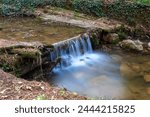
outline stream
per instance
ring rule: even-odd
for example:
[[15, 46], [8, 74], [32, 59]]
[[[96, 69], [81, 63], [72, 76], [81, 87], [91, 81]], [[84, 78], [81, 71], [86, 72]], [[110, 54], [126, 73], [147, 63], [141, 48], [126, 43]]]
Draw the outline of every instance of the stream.
[[[51, 54], [62, 58], [61, 64], [57, 66], [53, 71], [53, 75], [51, 81], [52, 84], [59, 87], [65, 88], [71, 91], [79, 93], [80, 95], [84, 95], [90, 97], [94, 99], [150, 99], [150, 91], [149, 76], [147, 76], [150, 72], [150, 62], [149, 60], [150, 56], [142, 56], [137, 54], [133, 54], [121, 51], [112, 51], [112, 53], [106, 53], [99, 51], [94, 51], [92, 50], [89, 38], [86, 34], [81, 37], [76, 37], [70, 40], [63, 41], [58, 43], [54, 44], [55, 48], [55, 54]], [[65, 46], [67, 48], [64, 48], [64, 44]], [[53, 58], [55, 57], [50, 57]]]
[[[73, 92], [76, 92], [81, 95], [87, 96], [93, 99], [150, 99], [150, 82], [149, 84], [150, 76], [150, 59], [149, 61], [150, 56], [147, 55], [143, 56], [137, 54], [133, 54], [121, 51], [114, 51], [110, 53], [106, 53], [99, 51], [93, 51], [91, 47], [91, 42], [89, 41], [89, 37], [86, 36], [82, 38], [76, 37], [77, 39], [70, 41], [61, 42], [61, 41], [72, 37], [85, 32], [85, 30], [77, 27], [65, 26], [58, 24], [43, 22], [38, 19], [24, 18], [11, 18], [13, 19], [5, 18], [0, 18], [0, 39], [7, 39], [21, 41], [28, 41], [26, 42], [35, 41], [39, 41], [46, 44], [51, 44], [55, 43], [55, 51], [51, 53], [50, 57], [52, 61], [58, 57], [62, 57], [61, 65], [59, 65], [54, 69], [49, 83], [59, 87], [65, 88]], [[67, 47], [67, 49], [64, 49], [64, 46]], [[148, 74], [148, 78], [146, 77]]]

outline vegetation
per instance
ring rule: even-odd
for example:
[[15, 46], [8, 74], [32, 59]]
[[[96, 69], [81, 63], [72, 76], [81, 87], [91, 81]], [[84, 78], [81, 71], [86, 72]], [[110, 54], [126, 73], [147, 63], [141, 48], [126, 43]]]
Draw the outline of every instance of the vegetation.
[[150, 0], [136, 0], [134, 1], [140, 3], [145, 4], [150, 4]]
[[[150, 0], [117, 0], [109, 4], [105, 4], [107, 3], [103, 1], [105, 0], [2, 0], [0, 1], [1, 5], [1, 10], [0, 10], [2, 15], [20, 15], [24, 14], [28, 11], [33, 11], [35, 7], [40, 6], [46, 5], [50, 5], [54, 6], [61, 7], [74, 10], [81, 12], [86, 13], [90, 15], [94, 15], [100, 17], [105, 16], [121, 20], [128, 21], [126, 22], [130, 24], [128, 25], [136, 25], [136, 23], [141, 23], [146, 25], [149, 26], [150, 22]], [[133, 2], [128, 2], [130, 1], [135, 1]]]

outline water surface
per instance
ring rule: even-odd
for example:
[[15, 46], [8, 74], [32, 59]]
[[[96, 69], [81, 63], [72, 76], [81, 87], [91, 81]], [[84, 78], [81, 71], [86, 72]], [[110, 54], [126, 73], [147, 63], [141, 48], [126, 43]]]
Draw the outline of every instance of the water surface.
[[0, 38], [3, 39], [7, 39], [21, 41], [28, 41], [26, 42], [35, 41], [39, 41], [48, 44], [52, 44], [77, 35], [80, 34], [85, 31], [84, 29], [76, 27], [62, 25], [54, 23], [48, 23], [35, 18], [7, 18], [9, 17], [4, 18], [0, 17], [0, 29], [1, 27], [0, 34]]
[[137, 55], [126, 53], [116, 53], [118, 54], [113, 53], [109, 54], [98, 52], [94, 53], [85, 55], [72, 60], [72, 65], [61, 70], [55, 69], [54, 72], [53, 77], [51, 82], [55, 85], [60, 86], [58, 87], [63, 87], [71, 91], [79, 93], [79, 94], [98, 99], [150, 99], [150, 83], [144, 80], [144, 75], [149, 74], [150, 74], [150, 63], [149, 58], [150, 56], [145, 56]]

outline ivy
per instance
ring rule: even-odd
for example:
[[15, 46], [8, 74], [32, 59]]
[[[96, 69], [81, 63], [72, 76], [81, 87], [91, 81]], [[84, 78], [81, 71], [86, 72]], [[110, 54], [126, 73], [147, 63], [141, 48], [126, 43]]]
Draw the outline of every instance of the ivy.
[[75, 10], [79, 12], [87, 13], [88, 15], [92, 15], [100, 17], [106, 16], [111, 18], [115, 18], [115, 19], [127, 21], [129, 24], [134, 25], [138, 22], [143, 23], [148, 23], [149, 26], [150, 24], [150, 0], [132, 0], [136, 2], [126, 2], [126, 0], [116, 0], [115, 2], [107, 4], [104, 3], [104, 0], [0, 0], [1, 8], [0, 10], [1, 14], [6, 15], [19, 15], [25, 13], [23, 12], [34, 10], [34, 8], [40, 5], [50, 5]]
[[77, 11], [81, 11], [85, 13], [91, 14], [102, 17], [103, 15], [104, 17], [103, 9], [103, 5], [104, 5], [102, 1], [100, 0], [73, 0], [73, 4], [72, 2], [73, 6], [72, 5], [73, 9], [75, 9]]

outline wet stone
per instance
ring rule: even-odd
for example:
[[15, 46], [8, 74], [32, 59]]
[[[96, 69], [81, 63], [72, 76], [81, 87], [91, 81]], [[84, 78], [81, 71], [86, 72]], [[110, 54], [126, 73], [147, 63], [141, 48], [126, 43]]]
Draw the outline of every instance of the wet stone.
[[146, 82], [150, 82], [150, 74], [148, 75], [144, 75], [144, 79]]

